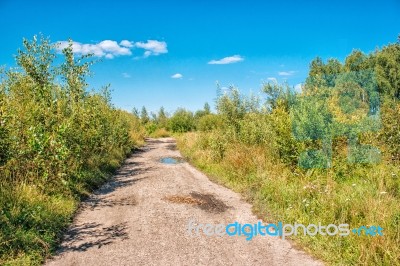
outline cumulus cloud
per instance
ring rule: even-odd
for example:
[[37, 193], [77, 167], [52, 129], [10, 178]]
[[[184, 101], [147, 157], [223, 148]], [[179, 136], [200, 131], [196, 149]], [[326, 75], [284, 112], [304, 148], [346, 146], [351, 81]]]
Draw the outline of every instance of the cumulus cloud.
[[131, 76], [131, 75], [125, 72], [121, 74], [123, 75], [122, 76], [125, 78], [130, 78]]
[[148, 42], [137, 42], [135, 43], [135, 47], [145, 49], [144, 56], [145, 57], [147, 57], [151, 55], [158, 55], [163, 54], [168, 52], [167, 47], [167, 43], [163, 41], [151, 40], [146, 41]]
[[244, 58], [239, 55], [233, 55], [235, 56], [226, 57], [219, 60], [212, 60], [207, 63], [209, 64], [230, 64], [240, 62], [244, 60]]
[[125, 47], [130, 48], [134, 46], [134, 43], [130, 41], [126, 40], [122, 40], [119, 44], [121, 46]]
[[[104, 57], [110, 59], [114, 58], [116, 56], [131, 55], [132, 53], [130, 49], [126, 47], [121, 46], [115, 41], [109, 40], [105, 40], [95, 44], [83, 44], [79, 42], [72, 42], [72, 49], [75, 54], [79, 54], [84, 55], [89, 54], [93, 54], [98, 57]], [[69, 45], [68, 41], [59, 41], [57, 51], [61, 51]]]
[[278, 83], [276, 78], [274, 77], [268, 77], [267, 79], [268, 81], [272, 81], [274, 83]]
[[173, 75], [170, 77], [174, 79], [179, 79], [183, 78], [183, 75], [179, 73], [177, 73]]
[[[86, 44], [78, 42], [72, 42], [72, 49], [75, 54], [83, 55], [92, 54], [97, 57], [103, 57], [108, 59], [112, 59], [118, 56], [128, 56], [132, 55], [132, 50], [136, 48], [144, 49], [144, 57], [148, 57], [152, 55], [157, 55], [164, 54], [168, 52], [166, 42], [162, 42], [154, 40], [149, 40], [146, 42], [134, 42], [127, 40], [123, 40], [119, 43], [115, 41], [111, 40], [105, 40], [98, 43], [92, 44]], [[65, 48], [69, 46], [69, 41], [59, 41], [57, 49], [60, 52]]]
[[278, 72], [278, 75], [283, 76], [290, 76], [294, 74], [296, 72], [294, 71], [282, 71]]

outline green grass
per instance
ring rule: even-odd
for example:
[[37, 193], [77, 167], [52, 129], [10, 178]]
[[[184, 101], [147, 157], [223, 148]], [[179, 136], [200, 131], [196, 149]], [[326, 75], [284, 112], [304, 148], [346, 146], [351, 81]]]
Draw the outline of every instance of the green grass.
[[153, 138], [159, 138], [170, 137], [171, 135], [170, 131], [169, 133], [165, 128], [157, 128], [155, 131], [148, 135]]
[[381, 164], [372, 166], [359, 166], [349, 165], [340, 156], [335, 160], [332, 168], [328, 170], [305, 170], [290, 167], [278, 161], [264, 147], [232, 143], [226, 146], [223, 158], [216, 161], [214, 157], [215, 151], [209, 143], [216, 137], [211, 134], [205, 133], [188, 133], [178, 136], [178, 147], [189, 161], [209, 175], [215, 181], [223, 184], [243, 194], [246, 199], [253, 204], [255, 213], [266, 221], [271, 222], [282, 221], [286, 223], [318, 224], [319, 221], [322, 225], [348, 223], [351, 228], [362, 226], [378, 225], [384, 228], [384, 237], [378, 237], [350, 235], [346, 237], [318, 236], [295, 236], [291, 238], [305, 250], [329, 264], [334, 265], [400, 265], [400, 168], [394, 165]]
[[1, 253], [0, 264], [6, 263], [11, 265], [30, 264], [38, 264], [42, 261], [43, 257], [47, 256], [54, 248], [62, 230], [68, 225], [75, 210], [78, 202], [72, 198], [61, 195], [45, 195], [36, 187], [32, 185], [19, 184], [15, 187], [6, 186], [1, 186], [1, 204], [2, 208], [1, 215]]
[[[106, 88], [99, 92], [88, 92], [85, 78], [90, 74], [89, 67], [92, 63], [87, 56], [80, 58], [74, 58], [71, 46], [63, 50], [63, 60], [53, 61], [58, 56], [51, 41], [45, 38], [35, 38], [31, 41], [24, 40], [24, 49], [18, 52], [17, 61], [19, 68], [0, 73], [0, 265], [40, 265], [56, 248], [62, 234], [70, 222], [81, 199], [88, 195], [108, 179], [134, 147], [141, 144], [143, 140], [144, 129], [138, 118], [127, 112], [117, 109], [112, 105], [109, 92]], [[54, 62], [63, 62], [59, 66]]]
[[64, 190], [53, 190], [50, 194], [48, 186], [45, 190], [34, 184], [20, 183], [12, 185], [8, 183], [2, 183], [0, 186], [0, 204], [1, 208], [0, 217], [0, 265], [39, 265], [56, 250], [58, 246], [64, 231], [72, 221], [74, 215], [81, 200], [85, 198], [95, 189], [108, 180], [116, 168], [120, 165], [121, 161], [116, 161], [103, 168], [102, 170], [98, 169], [87, 170], [80, 175], [81, 179], [69, 184]]

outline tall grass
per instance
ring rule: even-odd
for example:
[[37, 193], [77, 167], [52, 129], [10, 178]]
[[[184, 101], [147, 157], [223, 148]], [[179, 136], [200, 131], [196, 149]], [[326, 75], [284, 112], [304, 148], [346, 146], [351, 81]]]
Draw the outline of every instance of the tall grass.
[[[346, 164], [345, 156], [335, 160], [331, 169], [325, 171], [320, 169], [306, 170], [291, 167], [276, 158], [272, 151], [260, 145], [251, 145], [238, 142], [221, 142], [220, 137], [216, 138], [216, 132], [208, 133], [193, 132], [178, 136], [178, 147], [187, 158], [210, 176], [214, 180], [230, 187], [244, 195], [246, 199], [253, 203], [255, 212], [267, 222], [277, 222], [311, 224], [321, 223], [323, 225], [348, 223], [352, 229], [361, 226], [379, 225], [384, 228], [384, 237], [361, 236], [351, 235], [347, 237], [315, 236], [296, 236], [291, 238], [319, 258], [330, 264], [337, 265], [353, 265], [357, 264], [374, 265], [398, 265], [400, 260], [400, 211], [399, 182], [400, 171], [397, 166], [384, 163], [370, 167], [360, 166], [356, 167]], [[224, 146], [222, 157], [220, 146]]]
[[[326, 69], [319, 62], [317, 70], [312, 68], [306, 86], [301, 94], [296, 94], [286, 86], [267, 84], [263, 90], [268, 95], [265, 106], [251, 98], [242, 96], [237, 89], [232, 88], [217, 99], [218, 120], [220, 124], [207, 130], [178, 135], [178, 147], [187, 158], [216, 181], [224, 184], [243, 194], [254, 206], [255, 212], [267, 222], [275, 222], [330, 225], [349, 224], [351, 229], [363, 226], [382, 226], [384, 236], [350, 235], [346, 237], [334, 236], [293, 236], [292, 239], [305, 249], [329, 264], [336, 265], [400, 265], [400, 184], [399, 149], [400, 101], [392, 96], [397, 93], [399, 78], [394, 75], [396, 66], [392, 66], [391, 70], [385, 69], [385, 63], [400, 60], [400, 45], [396, 44], [381, 51], [366, 58], [362, 66], [375, 67], [376, 80], [371, 79], [373, 70], [354, 72], [358, 67], [352, 64], [361, 60], [345, 60], [353, 63], [337, 69], [328, 64], [341, 64], [336, 61], [329, 61]], [[329, 112], [330, 106], [322, 102], [331, 97], [335, 89], [367, 87], [370, 102], [377, 103], [373, 88], [378, 85], [381, 99], [379, 124], [373, 119], [364, 124], [352, 124], [346, 128], [342, 122], [348, 118], [345, 112], [335, 118], [341, 122], [336, 125]], [[363, 156], [349, 158], [349, 137], [355, 137], [363, 144], [379, 148], [381, 157], [380, 162], [368, 163]], [[319, 150], [333, 156], [330, 161], [327, 155], [316, 157], [316, 161], [301, 161], [303, 152], [310, 149]], [[355, 97], [347, 97], [346, 107], [351, 108], [351, 101]], [[332, 138], [332, 147], [326, 146], [328, 138]], [[358, 57], [360, 53], [353, 53], [349, 58]], [[333, 69], [344, 72], [329, 73]], [[305, 167], [313, 164], [320, 167]]]
[[16, 57], [18, 68], [2, 71], [0, 86], [0, 264], [38, 264], [54, 249], [62, 231], [70, 221], [79, 200], [107, 179], [113, 171], [141, 140], [143, 132], [140, 121], [130, 114], [113, 107], [108, 89], [104, 88], [99, 92], [87, 91], [86, 77], [90, 74], [89, 67], [93, 63], [88, 55], [75, 59], [71, 45], [62, 51], [63, 59], [55, 51], [55, 46], [47, 38], [35, 36], [32, 41], [24, 40], [22, 48]]

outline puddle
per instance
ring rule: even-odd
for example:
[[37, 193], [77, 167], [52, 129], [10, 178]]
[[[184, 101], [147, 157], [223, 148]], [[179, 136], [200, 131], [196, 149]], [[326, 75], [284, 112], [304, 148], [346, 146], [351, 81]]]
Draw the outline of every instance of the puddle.
[[161, 158], [160, 161], [161, 163], [168, 164], [177, 164], [182, 162], [184, 161], [180, 158], [168, 157], [163, 157], [165, 158]]

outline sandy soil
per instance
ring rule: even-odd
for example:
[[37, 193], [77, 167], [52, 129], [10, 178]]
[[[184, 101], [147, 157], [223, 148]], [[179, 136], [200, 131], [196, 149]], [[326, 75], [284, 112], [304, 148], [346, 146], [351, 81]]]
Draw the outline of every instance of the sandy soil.
[[212, 182], [203, 174], [185, 162], [174, 164], [164, 164], [159, 161], [163, 157], [181, 157], [172, 138], [149, 139], [147, 145], [127, 159], [124, 165], [117, 173], [111, 181], [107, 183], [82, 204], [81, 208], [67, 232], [59, 250], [55, 256], [47, 261], [45, 265], [171, 265], [323, 265], [320, 261], [315, 260], [305, 253], [294, 248], [288, 241], [272, 236], [257, 236], [248, 242], [244, 236], [207, 236], [201, 232], [197, 237], [195, 229], [190, 236], [188, 229], [189, 221], [192, 219], [194, 225], [205, 224], [229, 224], [237, 221], [241, 223], [257, 223], [257, 217], [251, 213], [251, 205], [243, 201], [239, 194]]

